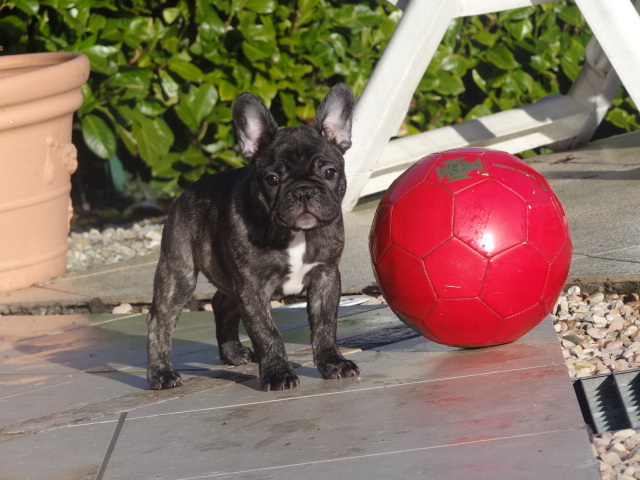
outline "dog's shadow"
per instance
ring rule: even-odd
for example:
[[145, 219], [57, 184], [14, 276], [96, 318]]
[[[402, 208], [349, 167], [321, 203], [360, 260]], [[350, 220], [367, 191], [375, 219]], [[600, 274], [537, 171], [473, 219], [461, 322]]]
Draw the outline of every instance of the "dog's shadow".
[[[220, 369], [218, 364], [212, 365], [212, 369], [194, 369], [185, 364], [181, 364], [176, 365], [177, 369], [185, 378], [182, 386], [196, 384], [206, 389], [213, 388], [218, 388], [226, 384], [240, 384], [245, 387], [254, 390], [259, 391], [263, 390], [259, 378], [259, 369], [258, 364], [253, 363], [237, 366], [226, 366]], [[303, 365], [297, 362], [290, 362], [292, 366], [300, 377], [319, 377], [319, 374], [315, 366]]]

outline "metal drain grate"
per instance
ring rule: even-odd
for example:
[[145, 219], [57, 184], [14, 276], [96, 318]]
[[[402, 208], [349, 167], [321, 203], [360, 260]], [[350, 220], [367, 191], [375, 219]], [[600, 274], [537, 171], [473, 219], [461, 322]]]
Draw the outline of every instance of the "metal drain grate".
[[640, 369], [629, 370], [629, 371], [609, 373], [576, 379], [573, 384], [585, 422], [590, 425], [595, 434], [611, 431], [632, 428], [636, 429], [640, 428]]

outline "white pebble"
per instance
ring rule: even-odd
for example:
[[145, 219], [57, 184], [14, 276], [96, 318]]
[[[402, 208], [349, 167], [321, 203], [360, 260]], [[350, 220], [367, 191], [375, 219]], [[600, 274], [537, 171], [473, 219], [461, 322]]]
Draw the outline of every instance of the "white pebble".
[[123, 303], [113, 308], [112, 313], [115, 314], [121, 314], [130, 313], [133, 309], [132, 305], [127, 303]]

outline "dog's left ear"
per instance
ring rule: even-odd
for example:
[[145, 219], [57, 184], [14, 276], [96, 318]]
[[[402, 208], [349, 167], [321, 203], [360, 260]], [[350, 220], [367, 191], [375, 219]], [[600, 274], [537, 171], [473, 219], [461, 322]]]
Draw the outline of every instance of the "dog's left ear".
[[321, 131], [322, 135], [332, 142], [344, 153], [352, 146], [351, 138], [352, 120], [355, 103], [354, 95], [350, 88], [344, 84], [336, 84], [329, 92], [318, 109], [315, 121], [316, 127]]

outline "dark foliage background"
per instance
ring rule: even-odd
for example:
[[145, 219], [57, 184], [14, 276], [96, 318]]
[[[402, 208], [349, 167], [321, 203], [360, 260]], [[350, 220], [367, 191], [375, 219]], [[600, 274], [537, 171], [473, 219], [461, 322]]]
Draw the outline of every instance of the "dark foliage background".
[[[309, 122], [330, 86], [344, 80], [359, 95], [402, 14], [387, 2], [322, 0], [91, 0], [0, 0], [0, 44], [3, 54], [49, 51], [80, 51], [89, 57], [93, 74], [83, 90], [84, 103], [77, 115], [75, 140], [81, 152], [80, 181], [76, 181], [84, 201], [98, 202], [102, 190], [91, 183], [107, 174], [110, 184], [144, 195], [161, 192], [174, 196], [200, 175], [242, 165], [242, 159], [234, 152], [230, 108], [234, 96], [248, 90], [262, 97], [282, 126]], [[530, 103], [550, 93], [565, 93], [580, 69], [590, 32], [576, 6], [559, 2], [453, 21], [415, 94], [401, 134], [410, 134], [451, 124]], [[604, 136], [640, 128], [637, 111], [624, 91], [620, 92], [597, 135]]]

